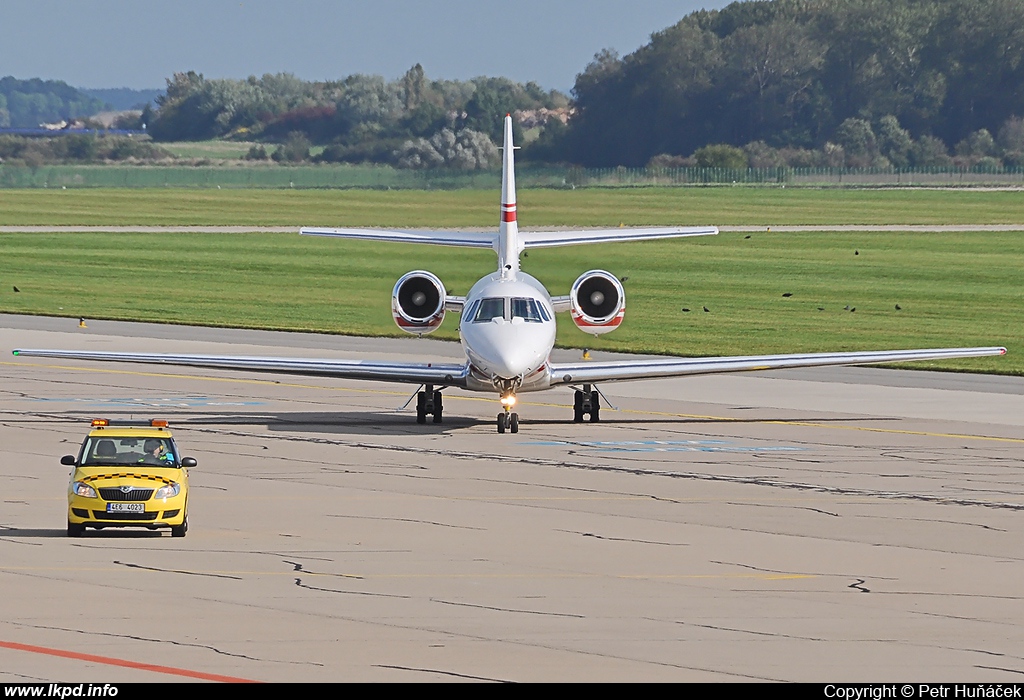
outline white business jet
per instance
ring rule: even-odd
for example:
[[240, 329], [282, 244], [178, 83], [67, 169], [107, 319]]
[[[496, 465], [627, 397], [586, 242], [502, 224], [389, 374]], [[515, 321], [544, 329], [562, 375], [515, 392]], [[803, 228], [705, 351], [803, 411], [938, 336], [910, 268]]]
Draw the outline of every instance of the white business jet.
[[420, 384], [417, 396], [417, 423], [442, 422], [442, 389], [452, 388], [497, 393], [502, 409], [497, 418], [497, 432], [518, 432], [517, 394], [564, 385], [575, 387], [574, 421], [600, 421], [600, 392], [595, 389], [598, 383], [714, 373], [834, 365], [856, 365], [1005, 354], [1005, 347], [990, 347], [703, 358], [672, 358], [645, 360], [554, 362], [549, 358], [555, 341], [555, 313], [568, 311], [578, 328], [595, 336], [615, 330], [624, 318], [625, 296], [621, 282], [608, 271], [588, 270], [576, 280], [567, 296], [552, 297], [538, 280], [520, 270], [519, 256], [525, 249], [596, 243], [624, 242], [718, 234], [716, 227], [682, 227], [539, 232], [518, 231], [511, 116], [504, 117], [504, 133], [501, 214], [497, 233], [302, 228], [304, 235], [492, 249], [498, 254], [498, 270], [476, 282], [465, 297], [450, 296], [438, 276], [420, 269], [403, 275], [393, 288], [392, 313], [399, 328], [419, 336], [439, 328], [447, 311], [461, 311], [460, 336], [467, 359], [461, 363], [414, 363], [302, 359], [293, 358], [15, 349], [14, 355], [72, 359], [151, 363]]

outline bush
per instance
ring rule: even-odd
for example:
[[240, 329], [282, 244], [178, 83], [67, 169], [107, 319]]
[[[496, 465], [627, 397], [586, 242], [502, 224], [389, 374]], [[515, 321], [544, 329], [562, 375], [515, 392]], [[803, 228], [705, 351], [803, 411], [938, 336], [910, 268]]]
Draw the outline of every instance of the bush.
[[253, 144], [250, 148], [246, 155], [242, 159], [248, 160], [265, 161], [269, 158], [265, 148], [262, 144]]
[[284, 162], [297, 163], [309, 160], [310, 154], [311, 143], [304, 133], [300, 132], [292, 132], [281, 146], [272, 154], [272, 159], [277, 162]]
[[648, 161], [646, 167], [654, 169], [663, 168], [670, 168], [693, 167], [696, 161], [692, 158], [668, 154], [667, 153], [654, 156]]
[[747, 156], [742, 149], [726, 144], [710, 144], [699, 149], [693, 154], [697, 167], [708, 168], [747, 169]]

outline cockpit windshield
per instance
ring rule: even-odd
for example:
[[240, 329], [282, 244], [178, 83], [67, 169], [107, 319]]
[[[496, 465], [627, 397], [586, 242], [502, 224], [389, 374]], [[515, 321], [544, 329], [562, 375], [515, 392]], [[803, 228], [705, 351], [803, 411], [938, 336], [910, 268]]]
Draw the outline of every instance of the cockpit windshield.
[[506, 298], [493, 297], [480, 299], [472, 319], [474, 323], [482, 323], [489, 322], [495, 318], [503, 318], [506, 322], [519, 317], [526, 323], [539, 323], [552, 320], [550, 313], [542, 303], [532, 298]]
[[473, 319], [475, 323], [489, 322], [494, 318], [505, 318], [505, 298], [494, 297], [492, 298], [485, 298], [481, 300], [479, 306]]
[[541, 313], [542, 305], [538, 304], [536, 300], [531, 298], [511, 298], [511, 318], [522, 317], [526, 323], [539, 323], [543, 321]]

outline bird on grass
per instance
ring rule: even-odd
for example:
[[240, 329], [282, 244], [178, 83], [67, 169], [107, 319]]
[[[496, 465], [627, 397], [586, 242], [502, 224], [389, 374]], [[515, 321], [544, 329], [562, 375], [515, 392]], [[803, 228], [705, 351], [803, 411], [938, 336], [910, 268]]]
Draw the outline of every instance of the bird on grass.
[[793, 294], [788, 292], [782, 294], [782, 297], [787, 298], [791, 297], [792, 295]]
[[13, 290], [15, 293], [19, 293], [21, 291], [17, 286], [13, 286]]
[[711, 312], [710, 311], [707, 306], [703, 306], [703, 311], [707, 313], [707, 312]]

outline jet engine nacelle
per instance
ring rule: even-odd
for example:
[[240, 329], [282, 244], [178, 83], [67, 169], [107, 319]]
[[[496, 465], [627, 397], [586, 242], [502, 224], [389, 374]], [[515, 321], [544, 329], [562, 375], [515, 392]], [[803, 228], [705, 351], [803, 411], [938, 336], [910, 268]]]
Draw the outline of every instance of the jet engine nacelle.
[[395, 322], [403, 330], [412, 334], [421, 335], [433, 332], [440, 326], [444, 318], [446, 289], [438, 277], [427, 271], [418, 270], [407, 273], [398, 280], [393, 290], [392, 301], [392, 311]]
[[574, 324], [583, 331], [596, 336], [613, 331], [620, 325], [624, 317], [625, 303], [624, 290], [619, 280], [611, 273], [601, 270], [593, 270], [585, 273], [578, 278], [573, 285], [570, 294], [570, 310]]

